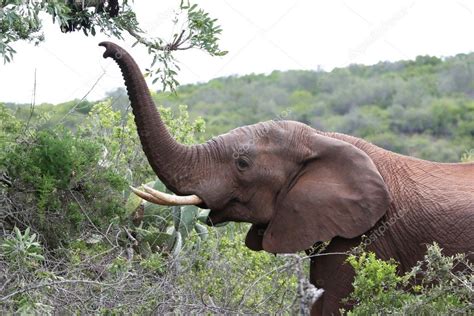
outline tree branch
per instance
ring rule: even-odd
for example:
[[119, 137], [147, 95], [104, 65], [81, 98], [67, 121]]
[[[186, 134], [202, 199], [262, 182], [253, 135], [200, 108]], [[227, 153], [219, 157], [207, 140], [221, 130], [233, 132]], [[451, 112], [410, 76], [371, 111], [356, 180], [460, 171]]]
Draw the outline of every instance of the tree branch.
[[77, 198], [72, 191], [72, 190], [68, 189], [69, 192], [78, 205], [81, 211], [87, 219], [90, 224], [94, 227], [94, 229], [108, 241], [110, 245], [114, 247], [114, 244], [109, 240], [108, 236], [98, 229], [98, 228], [93, 222], [86, 212]]
[[163, 46], [156, 41], [152, 41], [142, 36], [137, 32], [131, 28], [127, 28], [126, 31], [132, 36], [140, 43], [148, 47], [156, 50], [165, 51], [169, 51], [186, 50], [194, 47], [191, 45], [182, 49], [180, 46], [187, 42], [191, 38], [191, 34], [189, 35], [183, 40], [183, 36], [187, 30], [182, 30], [179, 36], [173, 41]]
[[56, 281], [43, 284], [39, 284], [18, 290], [0, 298], [0, 301], [4, 301], [18, 294], [20, 294], [32, 290], [44, 287], [51, 286], [59, 284], [74, 284], [78, 283], [91, 284], [101, 286], [112, 286], [117, 285], [121, 282], [113, 283], [103, 283], [95, 281], [87, 280], [59, 280], [61, 281]]

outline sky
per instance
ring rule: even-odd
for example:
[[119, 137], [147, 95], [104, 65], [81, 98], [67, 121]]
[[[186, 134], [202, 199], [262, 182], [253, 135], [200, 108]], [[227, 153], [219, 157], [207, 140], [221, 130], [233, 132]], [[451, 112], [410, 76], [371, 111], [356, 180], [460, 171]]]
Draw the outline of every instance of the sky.
[[[474, 0], [401, 0], [397, 1], [363, 0], [352, 1], [276, 0], [203, 0], [195, 2], [217, 19], [223, 30], [220, 43], [221, 48], [230, 52], [224, 57], [212, 57], [198, 50], [181, 51], [176, 54], [181, 70], [177, 79], [181, 84], [203, 82], [217, 77], [255, 73], [269, 73], [275, 70], [303, 69], [308, 70], [322, 69], [327, 71], [355, 63], [371, 65], [381, 61], [392, 61], [415, 58], [418, 54], [445, 57], [474, 51]], [[81, 32], [62, 34], [57, 24], [53, 24], [47, 15], [44, 21], [46, 40], [37, 47], [20, 41], [12, 46], [18, 51], [12, 63], [0, 65], [0, 102], [30, 103], [33, 99], [33, 89], [36, 75], [35, 103], [58, 103], [85, 97], [91, 101], [103, 98], [107, 92], [123, 86], [123, 80], [118, 68], [111, 59], [102, 59], [103, 48], [96, 45], [101, 41], [110, 39], [100, 33], [94, 37], [85, 37]], [[180, 1], [163, 0], [157, 1], [135, 0], [133, 4], [142, 28], [151, 36], [170, 38], [173, 28], [172, 19]], [[112, 39], [130, 52], [142, 69], [149, 67], [151, 60], [145, 49], [138, 46], [132, 48], [133, 40], [129, 36], [123, 41]], [[157, 90], [161, 88], [159, 83], [152, 85], [149, 81], [150, 89]]]

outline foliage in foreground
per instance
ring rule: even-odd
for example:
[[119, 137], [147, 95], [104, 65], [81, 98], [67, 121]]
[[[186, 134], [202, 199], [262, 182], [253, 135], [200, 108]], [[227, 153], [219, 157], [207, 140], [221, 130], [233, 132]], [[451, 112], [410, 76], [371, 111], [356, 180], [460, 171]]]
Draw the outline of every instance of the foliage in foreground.
[[[134, 233], [135, 227], [141, 225], [130, 219], [140, 204], [130, 192], [128, 185], [138, 185], [148, 182], [156, 177], [149, 166], [140, 147], [132, 114], [112, 110], [110, 99], [92, 106], [86, 121], [79, 125], [75, 133], [64, 128], [54, 126], [39, 130], [35, 125], [29, 126], [14, 117], [1, 105], [0, 114], [3, 119], [0, 131], [2, 136], [0, 159], [0, 170], [11, 179], [2, 191], [8, 198], [0, 214], [0, 218], [4, 227], [11, 230], [15, 226], [22, 228], [30, 227], [37, 233], [48, 248], [53, 249], [63, 246], [91, 231], [100, 236], [103, 229], [122, 230], [124, 225]], [[190, 122], [186, 107], [182, 106], [175, 112], [165, 108], [161, 108], [165, 122], [168, 122], [174, 136], [180, 141], [187, 144], [195, 142], [195, 134], [204, 130], [204, 125], [201, 119]], [[171, 210], [167, 208], [146, 207], [144, 228], [153, 228], [153, 218], [165, 217], [164, 223], [172, 224]]]
[[[284, 257], [276, 256], [263, 252], [255, 252], [246, 247], [244, 241], [249, 225], [239, 224], [231, 224], [226, 228], [213, 229], [214, 238], [210, 239], [201, 253], [195, 259], [192, 269], [192, 283], [182, 279], [191, 288], [191, 292], [205, 293], [204, 300], [208, 303], [223, 307], [222, 312], [259, 314], [260, 313], [284, 313], [296, 309], [295, 305], [297, 282], [296, 267], [292, 261]], [[228, 258], [228, 262], [218, 258]]]
[[[2, 310], [9, 313], [74, 314], [79, 311], [90, 314], [164, 313], [174, 311], [204, 313], [244, 312], [249, 313], [287, 310], [292, 309], [295, 302], [295, 276], [284, 258], [274, 258], [269, 254], [252, 252], [244, 247], [242, 228], [223, 228], [210, 232], [197, 222], [200, 216], [194, 207], [175, 209], [140, 202], [127, 188], [127, 184], [138, 185], [152, 180], [151, 185], [159, 185], [149, 167], [140, 147], [131, 115], [113, 110], [110, 101], [104, 101], [91, 108], [87, 121], [80, 125], [76, 132], [55, 127], [38, 130], [35, 124], [29, 126], [15, 119], [6, 108], [0, 107], [0, 116], [10, 119], [0, 125], [2, 138], [0, 158], [0, 222], [4, 236], [0, 238], [0, 299]], [[162, 108], [163, 117], [175, 137], [183, 143], [193, 143], [204, 128], [203, 120], [190, 121], [185, 107], [180, 107], [176, 112]]]
[[427, 252], [423, 259], [413, 269], [402, 276], [397, 274], [397, 264], [394, 260], [386, 261], [376, 258], [375, 254], [364, 252], [350, 256], [347, 260], [355, 270], [356, 274], [353, 284], [354, 289], [347, 301], [353, 304], [354, 308], [346, 314], [351, 315], [386, 315], [390, 314], [401, 315], [468, 315], [474, 311], [474, 266], [467, 259], [465, 254], [460, 254], [453, 256], [444, 256], [440, 247], [435, 243], [427, 248]]
[[125, 179], [111, 170], [100, 165], [101, 148], [99, 144], [90, 140], [76, 138], [71, 132], [57, 127], [58, 129], [39, 131], [10, 147], [6, 155], [2, 157], [1, 164], [6, 167], [9, 176], [13, 178], [12, 187], [8, 189], [13, 211], [2, 215], [14, 226], [16, 221], [20, 221], [19, 225], [23, 226], [27, 223], [37, 231], [48, 245], [52, 248], [58, 247], [61, 243], [67, 243], [70, 237], [78, 235], [86, 226], [97, 227], [107, 226], [111, 219], [123, 214], [121, 190], [125, 188], [126, 183]]
[[[171, 257], [164, 253], [156, 253], [145, 258], [137, 254], [132, 257], [127, 257], [127, 248], [91, 240], [78, 240], [64, 249], [62, 258], [39, 255], [47, 252], [27, 230], [23, 233], [18, 231], [0, 239], [0, 246], [5, 250], [0, 257], [0, 280], [3, 285], [0, 292], [3, 313], [74, 314], [78, 312], [89, 314], [121, 314], [205, 313], [219, 314], [226, 313], [268, 313], [289, 312], [295, 309], [296, 278], [290, 261], [266, 253], [249, 251], [243, 244], [243, 234], [237, 226], [232, 229], [217, 229], [212, 231], [208, 240], [197, 246], [191, 243], [176, 257]], [[11, 255], [14, 249], [23, 247], [24, 251]], [[190, 238], [199, 238], [195, 233]], [[25, 261], [31, 262], [24, 266]]]

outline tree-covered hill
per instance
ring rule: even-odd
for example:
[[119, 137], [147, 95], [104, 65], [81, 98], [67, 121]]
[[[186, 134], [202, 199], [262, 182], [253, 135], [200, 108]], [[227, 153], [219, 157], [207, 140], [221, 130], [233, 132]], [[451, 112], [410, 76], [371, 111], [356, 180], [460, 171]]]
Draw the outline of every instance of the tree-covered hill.
[[[443, 59], [421, 55], [413, 61], [383, 62], [371, 66], [353, 65], [328, 72], [320, 71], [275, 71], [268, 75], [255, 74], [239, 77], [235, 76], [215, 79], [205, 83], [181, 86], [176, 93], [154, 93], [156, 104], [175, 107], [180, 104], [188, 105], [192, 117], [202, 116], [207, 122], [206, 138], [223, 133], [235, 127], [273, 119], [289, 119], [301, 121], [319, 129], [345, 133], [364, 138], [382, 147], [401, 153], [438, 161], [459, 161], [462, 154], [474, 147], [474, 52]], [[46, 112], [50, 119], [45, 124], [50, 125], [59, 122], [74, 127], [94, 104], [87, 102], [70, 101], [56, 106], [46, 105], [38, 106], [37, 117]], [[124, 109], [128, 107], [128, 99], [124, 90], [121, 88], [109, 93], [114, 108]], [[20, 106], [16, 116], [28, 117], [29, 109]]]
[[269, 75], [255, 75], [221, 78], [200, 85], [187, 85], [180, 88], [176, 96], [156, 94], [157, 103], [166, 105], [187, 104], [191, 113], [203, 116], [207, 121], [209, 134], [218, 134], [235, 127], [264, 120], [286, 118], [301, 121], [319, 129], [340, 132], [362, 137], [390, 150], [423, 158], [441, 161], [458, 161], [461, 154], [474, 146], [474, 53], [459, 55], [442, 60], [435, 57], [419, 56], [415, 61], [383, 62], [372, 66], [354, 65], [329, 72], [303, 71], [274, 72]]

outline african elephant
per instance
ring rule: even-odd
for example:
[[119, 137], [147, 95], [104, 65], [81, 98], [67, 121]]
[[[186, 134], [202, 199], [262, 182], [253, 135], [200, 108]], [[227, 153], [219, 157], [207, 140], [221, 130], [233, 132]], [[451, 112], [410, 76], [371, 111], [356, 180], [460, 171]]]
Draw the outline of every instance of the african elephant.
[[[405, 156], [385, 150], [358, 138], [336, 133], [326, 133], [294, 121], [271, 121], [238, 128], [198, 145], [186, 146], [175, 141], [166, 128], [153, 102], [147, 85], [137, 65], [129, 54], [117, 45], [109, 42], [101, 42], [105, 49], [104, 58], [111, 57], [117, 62], [123, 74], [143, 149], [153, 170], [166, 186], [177, 195], [172, 196], [146, 188], [147, 192], [135, 191], [144, 198], [159, 204], [194, 204], [211, 210], [208, 221], [210, 225], [230, 221], [252, 223], [246, 238], [246, 245], [253, 250], [264, 250], [271, 253], [289, 253], [310, 249], [316, 242], [331, 241], [325, 252], [345, 252], [361, 243], [362, 235], [371, 236], [367, 249], [374, 252], [382, 259], [393, 258], [400, 262], [400, 272], [406, 271], [423, 257], [427, 243], [438, 242], [447, 254], [474, 252], [474, 163], [436, 163]], [[339, 314], [340, 300], [350, 293], [354, 274], [352, 268], [344, 262], [346, 255], [317, 256], [311, 261], [310, 282], [325, 290], [322, 298], [314, 304], [312, 314]]]

